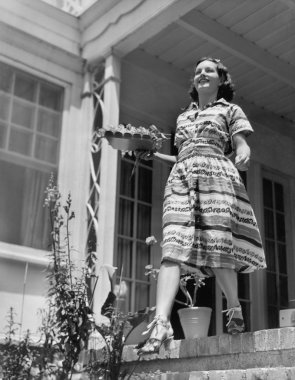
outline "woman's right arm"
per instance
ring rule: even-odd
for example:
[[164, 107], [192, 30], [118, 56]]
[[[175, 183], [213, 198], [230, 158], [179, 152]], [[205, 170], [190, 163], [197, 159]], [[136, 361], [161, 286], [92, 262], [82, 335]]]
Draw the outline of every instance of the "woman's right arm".
[[158, 161], [162, 161], [173, 164], [176, 163], [176, 156], [172, 155], [163, 154], [158, 152], [155, 152], [153, 156]]
[[176, 163], [176, 156], [170, 155], [165, 154], [157, 152], [152, 153], [151, 151], [144, 151], [138, 150], [134, 152], [136, 157], [143, 160], [150, 160], [155, 159], [158, 161], [164, 162], [172, 164]]

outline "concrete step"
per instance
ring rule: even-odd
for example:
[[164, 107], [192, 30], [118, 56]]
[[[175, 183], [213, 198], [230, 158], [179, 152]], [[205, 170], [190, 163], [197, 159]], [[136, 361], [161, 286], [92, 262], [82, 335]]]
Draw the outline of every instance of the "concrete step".
[[169, 372], [161, 374], [160, 373], [140, 374], [135, 375], [130, 379], [135, 380], [143, 379], [164, 380], [295, 380], [295, 367], [279, 367], [277, 368], [254, 368], [241, 370], [241, 369], [224, 370], [202, 371], [197, 371], [181, 373], [173, 373]]
[[[237, 371], [234, 376], [244, 376], [235, 379], [245, 379], [265, 380], [264, 372], [269, 370], [267, 380], [295, 379], [295, 327], [287, 327], [278, 329], [264, 330], [240, 334], [233, 336], [227, 334], [202, 338], [171, 341], [166, 348], [162, 347], [159, 354], [146, 355], [139, 360], [134, 346], [125, 346], [123, 354], [124, 366], [129, 370], [135, 367], [134, 374], [150, 376], [166, 376], [176, 374], [171, 379], [191, 380], [208, 379], [218, 379], [222, 380], [226, 373], [230, 376], [228, 370]], [[160, 377], [161, 380], [167, 380], [171, 378]], [[224, 377], [224, 379], [234, 379], [236, 377]], [[250, 377], [246, 377], [248, 371]], [[209, 371], [211, 377], [207, 376]], [[280, 377], [269, 377], [271, 376], [282, 376]]]

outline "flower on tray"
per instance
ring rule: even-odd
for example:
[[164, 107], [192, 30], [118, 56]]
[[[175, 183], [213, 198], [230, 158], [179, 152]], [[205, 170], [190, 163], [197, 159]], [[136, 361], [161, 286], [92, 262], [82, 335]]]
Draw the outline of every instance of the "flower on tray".
[[145, 243], [148, 245], [153, 245], [157, 243], [157, 241], [155, 237], [154, 236], [150, 236], [146, 238]]

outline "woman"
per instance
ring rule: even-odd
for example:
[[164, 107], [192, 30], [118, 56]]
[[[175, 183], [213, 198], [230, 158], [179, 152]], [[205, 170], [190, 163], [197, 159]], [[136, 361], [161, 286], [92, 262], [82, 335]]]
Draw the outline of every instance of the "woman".
[[[187, 109], [178, 117], [175, 141], [178, 151], [178, 156], [169, 156], [159, 153], [153, 153], [155, 158], [172, 162], [175, 164], [166, 183], [163, 211], [163, 252], [157, 287], [156, 316], [148, 327], [149, 338], [143, 347], [139, 350], [139, 354], [158, 352], [162, 343], [173, 336], [170, 320], [170, 314], [179, 285], [180, 271], [197, 268], [209, 275], [215, 276], [227, 300], [228, 333], [233, 334], [243, 332], [245, 328], [238, 295], [237, 272], [246, 273], [266, 267], [264, 253], [256, 220], [244, 186], [238, 172], [248, 169], [250, 161], [250, 149], [245, 139], [253, 130], [245, 115], [239, 106], [229, 103], [233, 97], [233, 84], [226, 68], [218, 59], [203, 58], [197, 62], [190, 95], [193, 101]], [[227, 157], [233, 150], [235, 154], [234, 163]], [[142, 153], [140, 157], [147, 158], [152, 154]]]

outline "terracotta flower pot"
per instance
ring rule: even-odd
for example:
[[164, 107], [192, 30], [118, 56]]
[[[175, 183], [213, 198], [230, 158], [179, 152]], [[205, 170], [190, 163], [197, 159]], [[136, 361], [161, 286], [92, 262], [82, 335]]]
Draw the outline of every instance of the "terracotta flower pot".
[[187, 308], [178, 309], [178, 313], [183, 330], [185, 338], [195, 338], [208, 336], [208, 332], [211, 318], [212, 309], [207, 307], [191, 307]]

